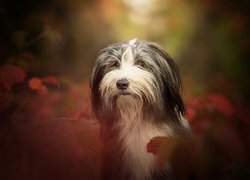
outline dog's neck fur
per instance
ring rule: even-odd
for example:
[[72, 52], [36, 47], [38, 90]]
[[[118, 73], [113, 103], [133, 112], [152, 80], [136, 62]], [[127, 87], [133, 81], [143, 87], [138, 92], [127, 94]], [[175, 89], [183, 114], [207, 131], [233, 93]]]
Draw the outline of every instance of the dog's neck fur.
[[[154, 122], [156, 121], [152, 119], [144, 119], [143, 114], [142, 106], [142, 102], [138, 101], [131, 96], [120, 96], [117, 100], [117, 107], [120, 113], [119, 123], [117, 123], [119, 133], [118, 137], [121, 142], [124, 154], [123, 158], [124, 164], [128, 167], [123, 167], [129, 170], [133, 178], [131, 179], [145, 179], [150, 178], [153, 171], [157, 171], [157, 167], [155, 163], [155, 156], [152, 154], [147, 152], [146, 146], [153, 137], [160, 136], [172, 136], [174, 133], [172, 129], [166, 124], [162, 124], [161, 126], [157, 126]], [[153, 116], [149, 116], [149, 117], [155, 117]]]

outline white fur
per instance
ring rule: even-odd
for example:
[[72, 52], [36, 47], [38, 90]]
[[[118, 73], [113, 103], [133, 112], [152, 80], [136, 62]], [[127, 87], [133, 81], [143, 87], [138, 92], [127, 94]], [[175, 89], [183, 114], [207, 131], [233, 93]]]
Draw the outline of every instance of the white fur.
[[122, 147], [125, 151], [124, 160], [124, 164], [126, 164], [128, 169], [133, 172], [135, 180], [139, 180], [149, 178], [153, 169], [157, 171], [157, 167], [155, 163], [155, 156], [152, 154], [147, 152], [146, 146], [153, 137], [162, 136], [171, 136], [175, 133], [166, 125], [158, 126], [154, 123], [150, 123], [155, 120], [150, 120], [142, 119], [141, 110], [142, 106], [134, 99], [130, 96], [126, 97], [122, 96], [117, 99], [117, 105], [121, 113], [121, 119], [119, 120], [118, 127], [120, 130], [120, 139], [123, 143], [123, 147]]

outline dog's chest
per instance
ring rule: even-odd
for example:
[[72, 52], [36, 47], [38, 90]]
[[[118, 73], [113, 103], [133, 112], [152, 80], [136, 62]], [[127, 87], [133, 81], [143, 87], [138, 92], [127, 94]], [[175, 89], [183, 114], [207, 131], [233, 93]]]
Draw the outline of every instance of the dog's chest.
[[137, 119], [137, 120], [130, 121], [130, 123], [126, 123], [123, 124], [123, 128], [121, 131], [120, 138], [121, 138], [124, 151], [124, 164], [126, 167], [134, 177], [133, 179], [150, 179], [151, 172], [157, 169], [156, 163], [155, 161], [155, 157], [152, 153], [148, 153], [146, 147], [149, 142], [153, 137], [160, 136], [165, 136], [169, 135], [167, 134], [168, 129], [163, 127], [160, 128], [155, 126], [151, 123], [141, 121]]

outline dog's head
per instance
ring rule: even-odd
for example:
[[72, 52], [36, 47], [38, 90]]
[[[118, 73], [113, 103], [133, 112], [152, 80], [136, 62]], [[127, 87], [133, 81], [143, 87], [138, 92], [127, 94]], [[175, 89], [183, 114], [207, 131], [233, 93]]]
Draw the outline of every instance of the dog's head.
[[93, 110], [97, 118], [101, 119], [114, 114], [118, 106], [129, 106], [133, 104], [134, 108], [144, 110], [144, 112], [151, 112], [155, 113], [159, 116], [167, 116], [167, 119], [178, 120], [180, 116], [185, 114], [184, 106], [180, 94], [180, 90], [181, 82], [179, 72], [176, 63], [158, 44], [151, 42], [131, 40], [128, 44], [122, 43], [117, 43], [109, 45], [108, 47], [101, 50], [98, 56], [92, 75], [90, 84], [91, 88]]

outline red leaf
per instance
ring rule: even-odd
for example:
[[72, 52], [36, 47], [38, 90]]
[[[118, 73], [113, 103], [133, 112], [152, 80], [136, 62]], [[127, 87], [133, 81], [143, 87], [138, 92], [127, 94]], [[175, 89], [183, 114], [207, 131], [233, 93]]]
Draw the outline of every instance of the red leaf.
[[40, 78], [33, 77], [35, 78], [31, 78], [28, 82], [29, 88], [33, 90], [37, 90], [41, 89], [42, 85], [42, 82]]
[[41, 86], [38, 90], [38, 94], [42, 96], [44, 96], [48, 94], [48, 90], [46, 86], [42, 85]]
[[219, 94], [211, 94], [207, 96], [208, 100], [211, 102], [215, 109], [224, 114], [228, 116], [232, 116], [233, 114], [233, 107], [232, 103], [228, 100], [228, 98], [223, 95]]
[[0, 68], [0, 85], [5, 89], [10, 91], [15, 83], [21, 83], [23, 82], [26, 75], [24, 71], [24, 70], [17, 66], [11, 64], [7, 64]]
[[51, 76], [47, 76], [43, 78], [42, 77], [42, 82], [45, 83], [53, 85], [58, 85], [59, 83], [59, 81], [57, 77]]
[[186, 107], [187, 118], [190, 122], [191, 121], [195, 118], [196, 114], [196, 111], [192, 108], [189, 106]]
[[190, 97], [189, 103], [191, 106], [196, 108], [200, 106], [199, 105], [200, 103], [198, 98], [194, 96]]
[[201, 110], [205, 109], [204, 108], [204, 104], [202, 100], [198, 97], [193, 96], [191, 97], [190, 98], [188, 102], [188, 105], [194, 109]]
[[165, 144], [166, 142], [167, 137], [155, 137], [151, 139], [149, 143], [148, 143], [146, 147], [147, 151], [147, 152], [152, 153], [155, 155], [159, 154], [161, 148], [164, 142]]

